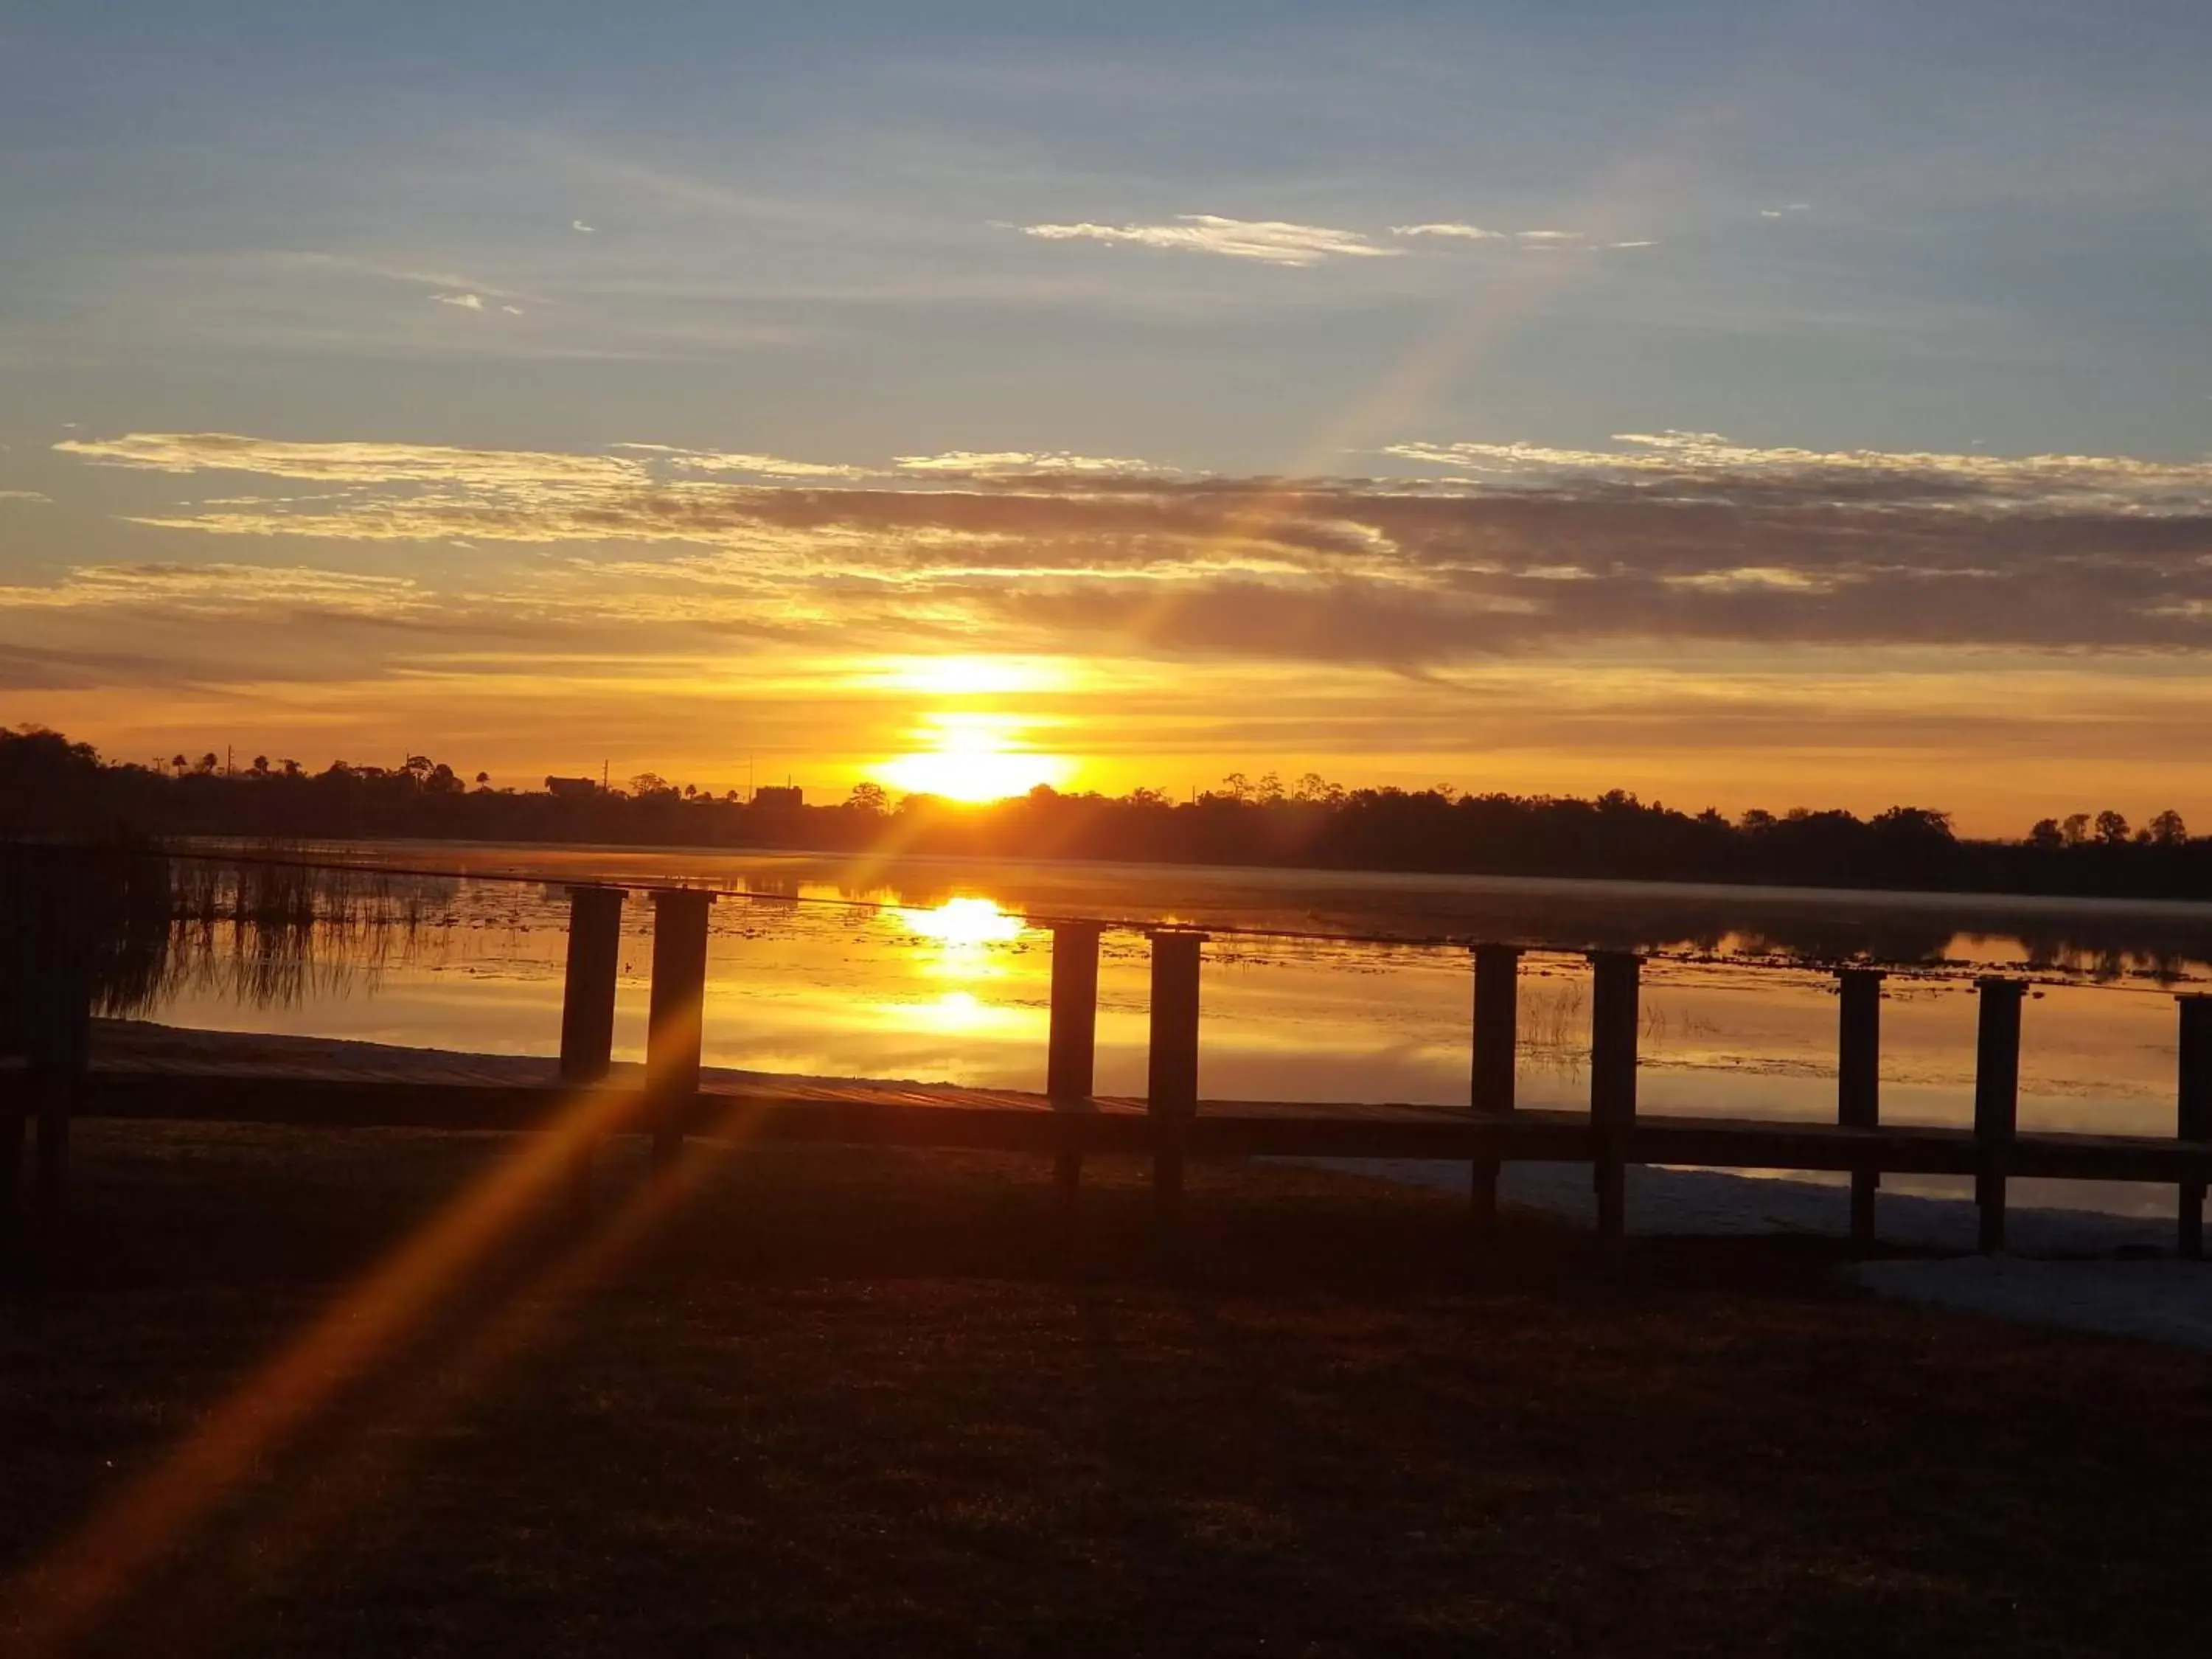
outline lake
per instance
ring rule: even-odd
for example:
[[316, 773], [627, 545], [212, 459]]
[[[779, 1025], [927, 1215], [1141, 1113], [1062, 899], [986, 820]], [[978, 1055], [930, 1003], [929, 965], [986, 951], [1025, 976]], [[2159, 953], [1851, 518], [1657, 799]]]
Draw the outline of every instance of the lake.
[[[754, 1070], [1040, 1089], [1044, 1069], [1049, 939], [1023, 915], [1092, 915], [1129, 924], [1106, 934], [1101, 959], [1097, 1088], [1136, 1095], [1144, 1091], [1149, 921], [1318, 936], [1220, 933], [1206, 948], [1200, 1087], [1206, 1098], [1459, 1102], [1467, 1099], [1470, 971], [1465, 946], [1413, 940], [1492, 939], [1535, 945], [1523, 965], [1519, 1090], [1524, 1105], [1586, 1103], [1588, 947], [1647, 951], [1640, 1099], [1650, 1111], [1814, 1119], [1833, 1116], [1836, 1004], [1826, 963], [1872, 959], [1893, 967], [1884, 1007], [1883, 1111], [1887, 1121], [1956, 1125], [1971, 1118], [1977, 971], [2026, 973], [2038, 981], [2024, 1015], [2021, 1127], [2168, 1135], [2174, 1130], [2175, 991], [2202, 990], [2212, 957], [2212, 905], [1295, 871], [853, 858], [801, 854], [386, 842], [286, 851], [428, 873], [351, 879], [308, 926], [274, 931], [239, 918], [220, 866], [198, 866], [198, 915], [175, 928], [163, 968], [133, 1012], [171, 1024], [501, 1053], [557, 1051], [568, 880], [696, 881], [737, 890], [713, 907], [705, 1023], [706, 1063]], [[615, 1041], [618, 1058], [643, 1055], [652, 908], [638, 896], [627, 910]], [[2062, 1201], [2163, 1213], [2172, 1200], [2161, 1189], [2067, 1188]]]

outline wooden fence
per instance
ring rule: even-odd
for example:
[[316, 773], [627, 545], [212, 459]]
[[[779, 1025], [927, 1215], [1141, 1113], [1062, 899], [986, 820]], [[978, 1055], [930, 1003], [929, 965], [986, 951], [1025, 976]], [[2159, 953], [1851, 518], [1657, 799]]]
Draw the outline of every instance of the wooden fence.
[[1638, 1110], [1642, 957], [1626, 951], [1594, 952], [1588, 1113], [1522, 1109], [1515, 1099], [1521, 946], [1474, 946], [1470, 1082], [1467, 1107], [1199, 1100], [1200, 971], [1206, 934], [1184, 927], [1152, 927], [1147, 1092], [1135, 1100], [1093, 1091], [1101, 921], [1053, 920], [1046, 1091], [757, 1083], [702, 1091], [701, 1050], [711, 890], [656, 888], [646, 1063], [641, 1087], [610, 1083], [623, 886], [572, 886], [557, 1081], [544, 1085], [428, 1085], [231, 1073], [102, 1073], [88, 1065], [94, 949], [87, 934], [101, 886], [87, 860], [15, 850], [33, 872], [0, 924], [17, 964], [9, 975], [27, 1063], [0, 1075], [0, 1202], [16, 1202], [28, 1123], [38, 1127], [36, 1184], [48, 1203], [61, 1200], [71, 1117], [87, 1115], [526, 1130], [585, 1121], [577, 1146], [576, 1195], [587, 1201], [591, 1147], [606, 1132], [648, 1134], [656, 1166], [677, 1158], [686, 1135], [705, 1133], [769, 1140], [1006, 1148], [1050, 1156], [1062, 1201], [1075, 1202], [1087, 1153], [1148, 1155], [1162, 1215], [1179, 1213], [1188, 1158], [1260, 1155], [1462, 1160], [1469, 1167], [1474, 1224], [1495, 1224], [1500, 1167], [1512, 1161], [1583, 1162], [1591, 1168], [1601, 1234], [1617, 1238], [1626, 1230], [1626, 1170], [1633, 1163], [1849, 1173], [1851, 1238], [1873, 1243], [1881, 1177], [1894, 1174], [1972, 1176], [1983, 1251], [2005, 1248], [2007, 1188], [2011, 1176], [2158, 1182], [2176, 1188], [2178, 1253], [2202, 1257], [2203, 1201], [2212, 1175], [2212, 996], [2180, 995], [2176, 1134], [2170, 1139], [2021, 1132], [2017, 1115], [2023, 979], [1979, 979], [1976, 1077], [1971, 1127], [1884, 1125], [1880, 1111], [1881, 972], [1860, 966], [1838, 969], [1838, 1103], [1833, 1123], [1655, 1115]]

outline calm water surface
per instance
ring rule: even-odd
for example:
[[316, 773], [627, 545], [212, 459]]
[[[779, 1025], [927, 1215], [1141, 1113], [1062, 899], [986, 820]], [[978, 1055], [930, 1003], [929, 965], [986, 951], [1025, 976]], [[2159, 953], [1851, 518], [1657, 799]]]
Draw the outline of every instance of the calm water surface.
[[[2022, 1127], [2171, 1134], [2174, 1121], [2175, 990], [2202, 989], [2212, 950], [2212, 907], [1324, 872], [839, 859], [823, 856], [384, 843], [319, 852], [478, 875], [388, 878], [374, 902], [318, 922], [293, 941], [297, 961], [274, 975], [251, 924], [211, 916], [179, 945], [145, 1016], [184, 1026], [331, 1036], [490, 1053], [556, 1052], [568, 878], [707, 881], [749, 891], [714, 906], [704, 1032], [708, 1064], [757, 1070], [1041, 1088], [1043, 1078], [1049, 939], [1022, 915], [1074, 915], [1340, 934], [1503, 939], [1568, 948], [1532, 951], [1523, 966], [1519, 1090], [1523, 1104], [1586, 1103], [1588, 967], [1574, 951], [1600, 944], [1659, 952], [1646, 970], [1640, 1100], [1650, 1111], [1820, 1119], [1833, 1116], [1836, 1006], [1825, 963], [1850, 957], [1896, 964], [1884, 1006], [1883, 1111], [1891, 1121], [1962, 1124], [1971, 1117], [1976, 972], [2002, 968], [2039, 981], [2024, 1017]], [[1462, 946], [1218, 936], [1206, 950], [1200, 1087], [1206, 1097], [1456, 1103], [1467, 1097], [1469, 964]], [[1103, 1093], [1142, 1093], [1149, 947], [1134, 927], [1107, 933], [1101, 969], [1097, 1085]], [[642, 1057], [650, 954], [651, 906], [640, 896], [628, 908], [616, 1038], [619, 1057]], [[2038, 1199], [2152, 1211], [2171, 1205], [2158, 1188], [2069, 1189]]]

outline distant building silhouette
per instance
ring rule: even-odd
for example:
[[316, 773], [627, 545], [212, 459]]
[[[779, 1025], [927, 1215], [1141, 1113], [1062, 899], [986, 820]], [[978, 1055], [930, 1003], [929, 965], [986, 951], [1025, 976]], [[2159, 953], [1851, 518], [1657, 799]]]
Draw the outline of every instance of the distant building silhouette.
[[766, 786], [757, 789], [753, 796], [752, 805], [775, 810], [797, 809], [803, 805], [803, 788], [794, 786]]
[[581, 799], [598, 795], [602, 792], [599, 781], [587, 777], [568, 777], [548, 775], [544, 781], [547, 792], [556, 799]]

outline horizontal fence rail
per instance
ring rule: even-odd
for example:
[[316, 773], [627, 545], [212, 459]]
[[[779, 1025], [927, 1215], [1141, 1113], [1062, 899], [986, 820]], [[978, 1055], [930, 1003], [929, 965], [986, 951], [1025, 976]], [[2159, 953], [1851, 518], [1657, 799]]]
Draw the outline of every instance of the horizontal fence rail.
[[[649, 1135], [656, 1168], [671, 1165], [688, 1137], [991, 1148], [1051, 1156], [1060, 1201], [1073, 1207], [1088, 1153], [1147, 1156], [1162, 1219], [1180, 1215], [1188, 1158], [1244, 1156], [1440, 1159], [1468, 1164], [1477, 1229], [1495, 1224], [1499, 1170], [1516, 1160], [1588, 1164], [1604, 1237], [1627, 1231], [1626, 1169], [1649, 1164], [1848, 1173], [1851, 1239], [1875, 1242], [1878, 1186], [1884, 1174], [1972, 1176], [1984, 1252], [2006, 1247], [2008, 1183], [2014, 1176], [2159, 1182], [2177, 1188], [2177, 1252], [2202, 1256], [2203, 1203], [2212, 1180], [2212, 994], [2181, 994], [2174, 1138], [2021, 1133], [2017, 1121], [2023, 978], [1979, 978], [1973, 1121], [1970, 1129], [1883, 1124], [1879, 1095], [1882, 971], [1856, 963], [1835, 969], [1838, 994], [1836, 1120], [1831, 1124], [1673, 1116], [1640, 1113], [1637, 1097], [1641, 972], [1648, 952], [1593, 951], [1589, 1112], [1528, 1109], [1514, 1097], [1521, 957], [1528, 945], [1474, 942], [1468, 1103], [1462, 1107], [1200, 1100], [1203, 949], [1212, 933], [1402, 945], [1437, 942], [1030, 916], [1053, 940], [1044, 1093], [868, 1084], [701, 1087], [709, 907], [720, 896], [799, 901], [711, 885], [572, 882], [557, 1074], [542, 1085], [398, 1082], [199, 1072], [94, 1072], [88, 1042], [94, 951], [117, 896], [119, 861], [173, 855], [20, 845], [0, 848], [0, 960], [10, 993], [7, 1032], [22, 1062], [0, 1073], [0, 1205], [17, 1206], [28, 1126], [38, 1127], [36, 1189], [48, 1205], [62, 1201], [73, 1115], [252, 1121], [327, 1126], [552, 1131], [573, 1137], [571, 1185], [576, 1204], [590, 1203], [593, 1148], [609, 1133]], [[1099, 951], [1102, 934], [1134, 926], [1149, 939], [1152, 967], [1146, 1095], [1128, 1100], [1094, 1093]], [[641, 1082], [616, 1079], [611, 1057], [623, 906], [642, 887], [653, 908], [647, 1054]], [[285, 867], [549, 883], [546, 878], [265, 859]]]

